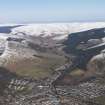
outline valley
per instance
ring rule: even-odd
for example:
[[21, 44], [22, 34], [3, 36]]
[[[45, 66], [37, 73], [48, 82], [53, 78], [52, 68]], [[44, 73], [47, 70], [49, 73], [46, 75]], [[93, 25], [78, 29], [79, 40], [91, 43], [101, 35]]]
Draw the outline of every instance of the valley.
[[85, 23], [77, 24], [70, 24], [40, 24], [34, 25], [36, 24], [26, 25], [18, 25], [11, 27], [4, 26], [0, 29], [10, 29], [11, 31], [2, 32], [0, 38], [0, 95], [0, 104], [3, 105], [104, 105], [105, 103], [104, 99], [105, 99], [105, 68], [104, 64], [105, 64], [104, 50], [105, 48], [105, 23]]

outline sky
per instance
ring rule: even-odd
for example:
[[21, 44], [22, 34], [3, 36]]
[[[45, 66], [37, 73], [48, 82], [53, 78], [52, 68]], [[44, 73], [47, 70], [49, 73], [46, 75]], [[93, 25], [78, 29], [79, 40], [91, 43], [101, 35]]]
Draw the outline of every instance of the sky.
[[25, 23], [42, 22], [84, 22], [101, 21], [105, 21], [105, 0], [0, 0], [0, 23]]

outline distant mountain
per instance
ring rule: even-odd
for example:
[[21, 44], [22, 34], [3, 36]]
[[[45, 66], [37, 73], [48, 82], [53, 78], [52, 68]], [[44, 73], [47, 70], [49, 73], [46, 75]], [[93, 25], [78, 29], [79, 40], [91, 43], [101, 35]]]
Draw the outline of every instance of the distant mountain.
[[105, 27], [105, 23], [103, 22], [98, 22], [94, 23], [60, 23], [44, 24], [30, 24], [15, 28], [13, 28], [11, 34], [18, 34], [16, 35], [22, 34], [30, 36], [43, 37], [41, 38], [46, 37], [51, 38], [55, 40], [61, 40], [67, 38], [69, 34], [73, 33], [80, 32], [96, 28], [101, 28]]

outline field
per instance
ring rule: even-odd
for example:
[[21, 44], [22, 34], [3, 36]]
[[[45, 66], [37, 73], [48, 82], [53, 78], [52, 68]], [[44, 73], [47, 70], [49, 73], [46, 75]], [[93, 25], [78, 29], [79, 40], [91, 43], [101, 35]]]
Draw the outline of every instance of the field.
[[63, 56], [53, 55], [47, 54], [43, 54], [39, 57], [34, 57], [29, 59], [25, 58], [20, 60], [16, 59], [13, 63], [11, 58], [10, 60], [9, 58], [8, 64], [6, 64], [6, 66], [10, 71], [14, 72], [19, 75], [22, 76], [28, 76], [35, 79], [40, 79], [41, 77], [41, 79], [51, 76], [54, 72], [55, 69], [59, 67], [65, 63], [65, 58]]

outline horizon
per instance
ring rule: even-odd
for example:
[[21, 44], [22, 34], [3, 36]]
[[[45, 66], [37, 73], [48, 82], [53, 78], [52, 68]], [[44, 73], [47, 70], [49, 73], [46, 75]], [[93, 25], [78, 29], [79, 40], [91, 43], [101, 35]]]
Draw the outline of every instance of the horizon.
[[65, 22], [101, 22], [105, 21], [105, 8], [104, 3], [105, 5], [105, 0], [101, 0], [101, 3], [100, 0], [86, 0], [88, 1], [80, 0], [44, 0], [20, 0], [16, 1], [12, 0], [0, 0], [0, 14], [1, 12], [0, 19], [0, 24], [11, 23], [46, 23]]

